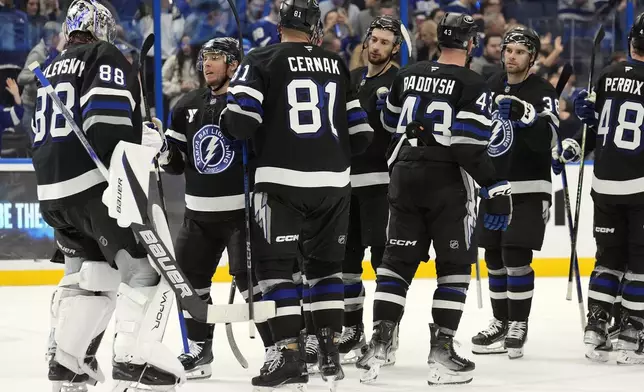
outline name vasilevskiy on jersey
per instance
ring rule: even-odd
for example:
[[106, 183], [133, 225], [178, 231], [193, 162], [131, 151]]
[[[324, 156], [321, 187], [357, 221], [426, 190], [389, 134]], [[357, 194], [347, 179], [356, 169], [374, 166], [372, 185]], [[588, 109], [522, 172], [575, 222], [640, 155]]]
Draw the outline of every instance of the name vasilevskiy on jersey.
[[45, 68], [44, 74], [48, 79], [54, 76], [62, 74], [78, 74], [75, 76], [80, 77], [85, 69], [85, 62], [74, 58], [59, 61], [55, 62], [51, 64]]

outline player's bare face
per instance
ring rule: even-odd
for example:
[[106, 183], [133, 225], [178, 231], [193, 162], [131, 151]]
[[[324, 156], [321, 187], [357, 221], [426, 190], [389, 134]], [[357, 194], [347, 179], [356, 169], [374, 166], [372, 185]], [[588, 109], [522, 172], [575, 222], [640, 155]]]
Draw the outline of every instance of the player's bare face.
[[368, 61], [374, 65], [381, 65], [388, 61], [392, 54], [394, 47], [394, 41], [395, 37], [392, 31], [378, 29], [374, 29], [368, 43]]
[[206, 82], [209, 86], [213, 86], [215, 87], [221, 84], [225, 79], [227, 75], [227, 68], [226, 59], [225, 55], [218, 53], [204, 53], [203, 74]]
[[523, 73], [527, 71], [530, 65], [530, 62], [532, 55], [527, 46], [516, 43], [510, 43], [505, 48], [502, 54], [505, 62], [506, 70], [509, 74], [519, 73]]

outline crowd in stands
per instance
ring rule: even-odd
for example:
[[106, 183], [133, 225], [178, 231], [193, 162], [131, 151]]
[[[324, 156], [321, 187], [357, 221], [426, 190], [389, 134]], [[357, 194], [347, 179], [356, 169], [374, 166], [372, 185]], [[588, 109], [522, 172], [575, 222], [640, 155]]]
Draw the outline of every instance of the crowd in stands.
[[[534, 28], [542, 37], [541, 52], [533, 71], [555, 84], [563, 62], [570, 62], [576, 71], [560, 102], [562, 132], [567, 136], [581, 126], [572, 112], [571, 99], [576, 87], [586, 83], [593, 33], [601, 22], [605, 25], [607, 33], [602, 45], [598, 66], [626, 59], [625, 35], [628, 30], [625, 19], [626, 0], [328, 0], [320, 0], [324, 32], [322, 46], [341, 55], [351, 69], [364, 65], [366, 60], [361, 46], [370, 23], [378, 15], [400, 16], [400, 1], [408, 2], [407, 28], [412, 39], [409, 59], [396, 58], [398, 64], [437, 59], [440, 53], [437, 43], [437, 25], [445, 12], [469, 13], [480, 26], [480, 39], [471, 64], [472, 69], [486, 77], [502, 70], [501, 49], [503, 34], [512, 27], [522, 25]], [[46, 65], [63, 49], [65, 42], [61, 27], [71, 0], [0, 0], [0, 83], [7, 86], [0, 94], [0, 111], [5, 115], [0, 123], [2, 135], [1, 158], [30, 157], [31, 121], [36, 105], [36, 81], [26, 66], [35, 60]], [[201, 45], [209, 39], [220, 36], [236, 36], [240, 33], [228, 0], [160, 0], [161, 14], [161, 31], [162, 85], [164, 100], [164, 113], [168, 114], [183, 94], [204, 84], [202, 77], [196, 70], [196, 58]], [[118, 24], [116, 46], [132, 61], [136, 61], [142, 40], [154, 30], [152, 0], [97, 0], [111, 10]], [[279, 42], [277, 25], [280, 0], [233, 0], [240, 16], [245, 51]], [[154, 103], [154, 47], [148, 54], [150, 61], [146, 61], [146, 78], [149, 102]], [[641, 10], [644, 1], [634, 1], [636, 13]]]

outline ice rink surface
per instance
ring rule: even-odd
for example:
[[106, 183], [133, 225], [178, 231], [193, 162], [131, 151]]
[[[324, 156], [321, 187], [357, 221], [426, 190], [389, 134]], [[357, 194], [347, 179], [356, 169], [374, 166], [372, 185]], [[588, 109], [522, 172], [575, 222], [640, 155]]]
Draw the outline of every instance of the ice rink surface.
[[[591, 363], [585, 359], [577, 302], [565, 300], [566, 278], [537, 278], [525, 358], [511, 361], [504, 355], [473, 356], [470, 351], [470, 338], [487, 325], [492, 314], [487, 295], [487, 280], [483, 281], [484, 309], [477, 309], [475, 281], [471, 284], [465, 312], [456, 340], [462, 344], [456, 351], [477, 363], [474, 379], [469, 385], [448, 387], [429, 387], [426, 382], [427, 367], [426, 363], [429, 347], [428, 324], [431, 319], [430, 307], [435, 280], [418, 280], [413, 283], [409, 292], [405, 314], [402, 323], [397, 361], [394, 367], [384, 368], [376, 384], [360, 385], [358, 371], [351, 365], [345, 366], [346, 377], [337, 391], [406, 392], [437, 389], [442, 390], [489, 392], [515, 391], [519, 392], [644, 391], [644, 366], [617, 367], [613, 356], [608, 364]], [[33, 392], [50, 391], [44, 355], [49, 328], [49, 303], [54, 287], [0, 287], [0, 392], [24, 391]], [[223, 325], [216, 327], [213, 377], [208, 380], [187, 383], [176, 390], [191, 392], [232, 392], [253, 391], [249, 380], [257, 374], [263, 360], [263, 350], [259, 336], [254, 340], [249, 339], [247, 323], [235, 325], [235, 335], [237, 342], [249, 363], [249, 369], [243, 369], [235, 359], [228, 345]], [[100, 364], [108, 379], [106, 383], [90, 389], [90, 391], [111, 391], [111, 346], [113, 331], [113, 322], [108, 329], [98, 354]], [[181, 344], [177, 319], [173, 316], [168, 325], [165, 341], [179, 353]], [[375, 282], [366, 282], [367, 294], [365, 309], [367, 336], [371, 334], [371, 310]], [[214, 302], [223, 302], [228, 297], [229, 283], [220, 283], [213, 286]], [[317, 374], [308, 384], [308, 391], [324, 391], [328, 390]], [[583, 287], [587, 287], [587, 280], [583, 280]], [[242, 302], [238, 293], [236, 301]]]

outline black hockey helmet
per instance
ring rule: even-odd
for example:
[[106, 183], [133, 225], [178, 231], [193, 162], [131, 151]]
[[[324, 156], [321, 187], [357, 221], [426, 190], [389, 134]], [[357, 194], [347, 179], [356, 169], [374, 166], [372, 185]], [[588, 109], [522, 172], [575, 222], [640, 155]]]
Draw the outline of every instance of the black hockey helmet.
[[478, 46], [478, 28], [472, 17], [466, 14], [454, 13], [447, 12], [443, 17], [439, 23], [438, 28], [438, 43], [440, 48], [449, 48], [467, 50], [468, 44], [470, 39], [473, 39], [473, 46]]
[[629, 49], [629, 55], [631, 55], [631, 45], [639, 50], [644, 51], [644, 13], [640, 13], [636, 18], [629, 32], [628, 39]]
[[278, 26], [303, 32], [311, 35], [311, 41], [317, 40], [322, 34], [321, 14], [318, 0], [282, 0], [279, 11], [279, 21]]
[[197, 62], [197, 68], [199, 71], [203, 71], [204, 56], [209, 53], [218, 53], [226, 56], [226, 64], [231, 64], [235, 61], [240, 62], [240, 53], [238, 40], [230, 37], [222, 37], [218, 38], [215, 38], [208, 41], [204, 44], [199, 52]]
[[401, 21], [397, 19], [393, 18], [389, 16], [377, 16], [371, 23], [368, 29], [367, 33], [363, 42], [363, 48], [365, 48], [372, 34], [374, 29], [379, 29], [383, 30], [390, 31], [394, 34], [394, 46], [401, 45], [403, 38], [401, 27]]
[[505, 34], [502, 45], [502, 51], [505, 51], [506, 46], [511, 43], [521, 44], [527, 47], [532, 56], [530, 63], [531, 67], [536, 60], [541, 49], [541, 43], [539, 35], [535, 30], [525, 27], [515, 27]]

